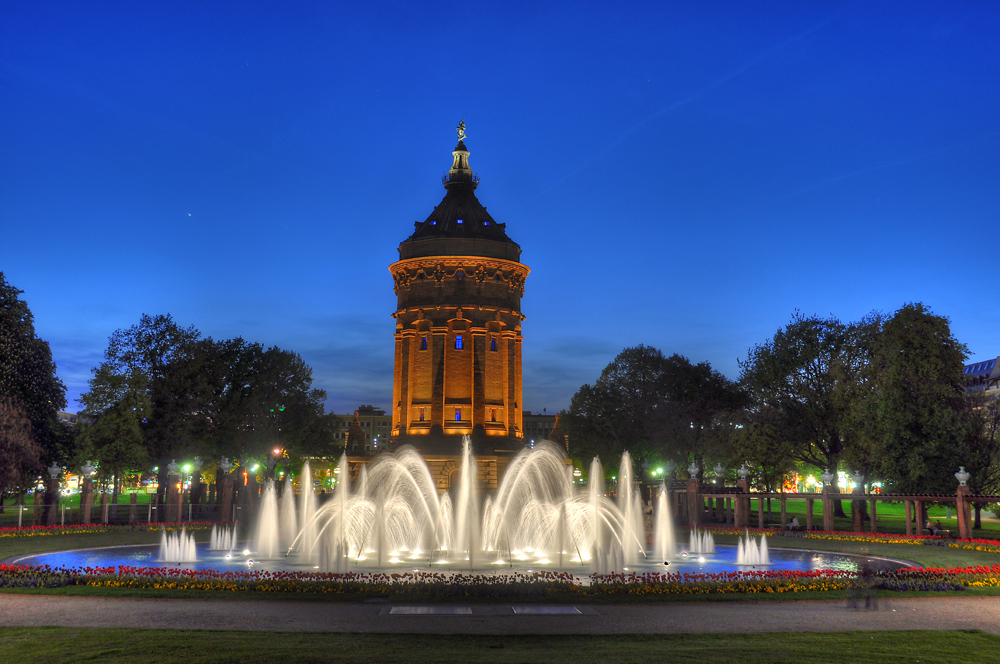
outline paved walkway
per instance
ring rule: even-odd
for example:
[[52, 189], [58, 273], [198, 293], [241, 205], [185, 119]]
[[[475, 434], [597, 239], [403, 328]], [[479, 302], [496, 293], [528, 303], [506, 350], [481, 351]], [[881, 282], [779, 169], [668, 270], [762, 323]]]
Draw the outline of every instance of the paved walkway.
[[789, 601], [734, 604], [715, 602], [612, 605], [557, 605], [520, 607], [510, 603], [495, 604], [441, 605], [390, 603], [355, 603], [284, 601], [247, 601], [164, 599], [124, 599], [0, 594], [0, 626], [152, 627], [221, 630], [469, 634], [586, 634], [796, 631], [904, 630], [921, 629], [978, 629], [1000, 635], [1000, 597], [880, 600], [878, 611], [849, 610], [843, 602], [811, 601]]

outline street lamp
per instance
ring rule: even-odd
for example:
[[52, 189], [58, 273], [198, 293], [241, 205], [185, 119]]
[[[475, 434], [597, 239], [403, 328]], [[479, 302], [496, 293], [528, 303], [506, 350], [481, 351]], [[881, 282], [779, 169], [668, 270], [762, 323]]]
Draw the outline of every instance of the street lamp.
[[54, 462], [53, 462], [51, 466], [47, 469], [50, 476], [53, 480], [57, 478], [63, 469]]
[[229, 474], [234, 464], [226, 457], [221, 457], [219, 464], [220, 469], [222, 470], [224, 474]]
[[87, 460], [86, 462], [80, 469], [84, 477], [88, 478], [94, 473], [96, 469], [92, 464], [91, 460]]
[[741, 480], [745, 481], [750, 473], [750, 470], [745, 461], [738, 470], [738, 474]]
[[699, 472], [699, 468], [696, 463], [692, 461], [688, 468], [689, 475], [691, 479], [695, 479]]
[[831, 487], [835, 476], [828, 468], [821, 476], [821, 481], [822, 479], [825, 488]]

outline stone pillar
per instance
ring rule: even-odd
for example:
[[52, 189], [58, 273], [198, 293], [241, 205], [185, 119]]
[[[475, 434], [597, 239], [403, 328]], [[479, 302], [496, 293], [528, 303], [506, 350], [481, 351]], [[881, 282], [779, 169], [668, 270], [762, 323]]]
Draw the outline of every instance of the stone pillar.
[[783, 530], [787, 524], [786, 497], [783, 493], [780, 497], [780, 523]]
[[716, 519], [720, 521], [725, 522], [726, 518], [725, 503], [725, 498], [719, 496], [716, 500], [716, 506], [715, 513]]
[[101, 517], [101, 523], [106, 524], [109, 522], [109, 496], [106, 492], [102, 492], [100, 499]]
[[834, 531], [834, 510], [832, 494], [832, 487], [824, 486], [822, 494], [823, 531]]
[[161, 506], [159, 500], [159, 491], [149, 495], [150, 502], [148, 510], [149, 520], [150, 523], [159, 522], [163, 520], [161, 513]]
[[180, 502], [182, 497], [179, 488], [180, 478], [176, 475], [167, 475], [167, 487], [164, 522], [176, 522], [180, 520]]
[[806, 498], [806, 531], [812, 531], [813, 527], [814, 498]]
[[91, 522], [92, 515], [93, 493], [93, 480], [88, 477], [83, 480], [80, 503], [81, 509], [81, 523], [87, 524]]
[[46, 479], [46, 487], [44, 509], [43, 524], [51, 526], [56, 524], [58, 519], [60, 488], [60, 482], [58, 477], [54, 478], [50, 477]]
[[914, 521], [916, 522], [915, 529], [917, 535], [922, 535], [924, 528], [924, 520], [923, 501], [919, 500], [914, 500]]
[[877, 526], [877, 499], [871, 497], [869, 501], [870, 532], [874, 533], [878, 533]]
[[727, 497], [725, 500], [726, 508], [726, 525], [734, 525], [734, 520], [733, 503], [732, 498]]
[[748, 481], [744, 479], [737, 480], [737, 488], [739, 491], [735, 499], [735, 526], [741, 528], [749, 527], [749, 498]]
[[129, 507], [129, 523], [135, 523], [138, 519], [138, 504], [137, 500], [138, 494], [134, 492], [130, 494]]
[[700, 521], [700, 514], [702, 507], [702, 502], [699, 498], [699, 482], [696, 478], [692, 478], [687, 481], [687, 496], [689, 512], [688, 516], [689, 520], [689, 526], [693, 529], [699, 525]]
[[854, 499], [851, 501], [852, 523], [854, 532], [863, 532], [863, 511], [864, 501], [862, 500]]
[[764, 513], [764, 503], [765, 501], [762, 494], [758, 494], [758, 511], [758, 528], [763, 529], [765, 524]]
[[968, 499], [970, 491], [968, 486], [958, 486], [957, 491], [956, 510], [957, 514], [958, 530], [958, 534], [959, 538], [971, 538], [971, 503]]

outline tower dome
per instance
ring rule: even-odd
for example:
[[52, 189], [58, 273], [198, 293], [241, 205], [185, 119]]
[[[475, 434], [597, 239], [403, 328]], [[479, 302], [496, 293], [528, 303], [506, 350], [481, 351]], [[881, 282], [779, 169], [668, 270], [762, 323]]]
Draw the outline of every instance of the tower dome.
[[506, 235], [506, 226], [492, 218], [475, 194], [479, 180], [469, 166], [464, 121], [458, 128], [458, 143], [452, 153], [452, 166], [443, 179], [446, 195], [423, 222], [416, 222], [413, 233], [399, 245], [399, 260], [390, 266], [397, 298], [392, 438], [395, 444], [412, 443], [425, 452], [454, 452], [462, 435], [471, 434], [478, 452], [519, 449], [523, 437], [521, 406], [521, 320], [520, 302], [529, 268], [520, 262], [521, 248]]

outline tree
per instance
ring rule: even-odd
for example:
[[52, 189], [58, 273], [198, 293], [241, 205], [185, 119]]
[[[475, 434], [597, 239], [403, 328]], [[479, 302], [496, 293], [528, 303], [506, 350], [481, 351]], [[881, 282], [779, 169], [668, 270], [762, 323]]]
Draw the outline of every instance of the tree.
[[32, 314], [27, 305], [19, 296], [22, 292], [8, 283], [0, 271], [0, 395], [10, 399], [29, 421], [33, 440], [42, 448], [45, 460], [63, 460], [69, 453], [68, 446], [70, 441], [58, 419], [58, 411], [66, 407], [65, 388], [57, 376], [48, 343], [38, 338], [35, 333]]
[[[1000, 398], [990, 397], [980, 393], [967, 396], [967, 414], [972, 423], [965, 459], [967, 469], [971, 476], [969, 484], [973, 493], [982, 494], [997, 494], [1000, 490]], [[982, 503], [978, 502], [973, 504], [975, 512], [975, 528], [981, 528], [981, 519]]]
[[[200, 334], [194, 327], [181, 327], [168, 315], [151, 316], [144, 313], [138, 324], [126, 329], [117, 330], [112, 334], [102, 363], [94, 369], [88, 391], [79, 399], [84, 406], [83, 419], [91, 424], [83, 430], [90, 438], [81, 435], [81, 443], [91, 446], [97, 456], [99, 472], [104, 475], [109, 471], [101, 468], [101, 461], [112, 464], [122, 471], [131, 463], [147, 457], [159, 464], [161, 493], [166, 485], [166, 466], [172, 455], [189, 449], [191, 442], [188, 423], [194, 412], [191, 398], [168, 398], [163, 395], [169, 390], [173, 395], [189, 395], [195, 392], [171, 381], [170, 370], [195, 350]], [[136, 424], [141, 432], [141, 449], [126, 451], [121, 446], [136, 442], [133, 435]], [[111, 435], [124, 435], [123, 440], [112, 440]], [[108, 459], [100, 458], [104, 452]]]
[[0, 511], [2, 511], [2, 497], [9, 492], [21, 493], [26, 486], [34, 483], [42, 466], [41, 459], [43, 452], [35, 441], [30, 420], [18, 403], [9, 397], [0, 397]]
[[264, 459], [275, 446], [286, 449], [290, 455], [325, 456], [339, 450], [333, 435], [341, 423], [335, 415], [324, 413], [325, 391], [312, 389], [312, 371], [298, 354], [274, 347], [266, 349], [261, 345], [238, 339], [207, 343], [202, 346], [203, 355], [194, 360], [203, 370], [205, 398], [197, 420], [198, 430], [212, 445], [216, 453], [245, 458]]
[[659, 452], [664, 455], [685, 460], [692, 459], [703, 469], [706, 465], [706, 458], [716, 461], [731, 461], [734, 436], [740, 413], [745, 404], [745, 396], [740, 387], [712, 368], [707, 362], [693, 364], [685, 357], [675, 354], [664, 360], [660, 400], [651, 415], [651, 427]]
[[642, 345], [625, 349], [604, 369], [594, 385], [583, 385], [573, 397], [567, 419], [576, 454], [583, 457], [598, 456], [608, 461], [628, 450], [633, 459], [641, 463], [655, 456], [696, 459], [701, 466], [705, 457], [722, 458], [733, 430], [731, 412], [740, 406], [742, 397], [735, 385], [705, 363], [695, 365], [680, 355], [665, 357], [657, 348]]
[[143, 439], [141, 416], [148, 409], [140, 406], [141, 392], [127, 392], [122, 400], [105, 410], [95, 422], [82, 424], [79, 436], [79, 447], [78, 458], [96, 460], [98, 464], [98, 476], [101, 480], [113, 482], [113, 495], [117, 497], [120, 492], [123, 479], [129, 474], [143, 472], [147, 466], [149, 458]]
[[864, 394], [856, 404], [858, 412], [856, 419], [872, 471], [882, 476], [893, 491], [903, 493], [953, 493], [955, 486], [954, 473], [961, 462], [971, 466], [969, 444], [975, 433], [964, 392], [963, 370], [967, 349], [952, 336], [947, 318], [935, 315], [921, 303], [905, 305], [883, 324], [872, 345], [871, 359], [863, 374]]
[[772, 339], [751, 349], [747, 359], [741, 363], [741, 382], [750, 396], [751, 419], [765, 420], [778, 436], [790, 444], [792, 458], [822, 469], [836, 470], [851, 437], [851, 407], [857, 376], [866, 362], [864, 337], [877, 327], [877, 318], [871, 317], [857, 324], [845, 325], [835, 318], [806, 317], [796, 311], [788, 326], [777, 331]]

